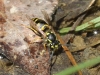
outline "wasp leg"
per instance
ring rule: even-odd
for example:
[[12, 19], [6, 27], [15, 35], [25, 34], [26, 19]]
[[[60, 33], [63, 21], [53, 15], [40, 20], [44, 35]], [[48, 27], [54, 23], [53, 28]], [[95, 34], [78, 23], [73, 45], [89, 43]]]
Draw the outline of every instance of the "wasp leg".
[[46, 51], [47, 50], [49, 51], [49, 61], [50, 65], [51, 65], [54, 52], [55, 51], [51, 51], [49, 47], [48, 50], [47, 48], [48, 46], [45, 44], [43, 44]]
[[46, 44], [43, 44], [45, 50], [47, 50]]
[[52, 67], [55, 63], [57, 59], [57, 54], [53, 59], [54, 52], [52, 52], [52, 54], [50, 56], [51, 63], [50, 66]]
[[50, 54], [50, 60], [52, 64], [52, 60], [54, 52], [55, 51], [51, 51]]
[[[50, 48], [48, 48], [49, 50], [48, 49], [49, 53], [49, 60], [50, 66], [52, 62], [53, 52], [50, 51]], [[47, 50], [47, 46], [48, 45], [44, 44], [43, 43], [45, 50]]]

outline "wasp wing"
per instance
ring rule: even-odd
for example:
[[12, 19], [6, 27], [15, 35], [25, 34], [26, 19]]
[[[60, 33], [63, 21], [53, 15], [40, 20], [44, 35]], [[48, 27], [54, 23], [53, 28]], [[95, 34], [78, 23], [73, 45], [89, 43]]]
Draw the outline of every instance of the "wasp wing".
[[51, 21], [49, 17], [49, 16], [45, 10], [41, 10], [41, 11], [44, 16], [44, 18], [50, 26], [52, 25]]
[[31, 29], [36, 35], [41, 36], [42, 35], [36, 25], [34, 21], [27, 15], [26, 16], [27, 18], [30, 22], [30, 27], [27, 28]]
[[54, 29], [53, 29], [51, 20], [50, 20], [49, 16], [45, 10], [40, 11], [42, 12], [44, 16], [44, 20], [45, 18], [47, 22], [50, 27], [50, 30], [54, 32], [55, 33]]

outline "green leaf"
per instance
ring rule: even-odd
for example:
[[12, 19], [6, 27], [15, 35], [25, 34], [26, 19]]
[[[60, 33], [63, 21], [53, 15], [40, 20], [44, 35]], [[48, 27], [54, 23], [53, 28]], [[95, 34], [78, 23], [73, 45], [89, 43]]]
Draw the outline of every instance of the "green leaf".
[[98, 23], [96, 24], [95, 25], [96, 28], [100, 27], [100, 23]]
[[64, 28], [60, 29], [59, 33], [61, 33], [61, 34], [69, 32], [69, 31], [71, 27], [66, 27], [68, 28]]
[[53, 75], [71, 75], [71, 74], [76, 72], [82, 69], [95, 65], [99, 63], [100, 63], [100, 56], [98, 57], [97, 57], [93, 59], [87, 61], [78, 65], [64, 70], [56, 74]]
[[[93, 27], [95, 28], [100, 27], [100, 17], [98, 17], [88, 22], [76, 27], [75, 31], [77, 31], [75, 32], [83, 30], [89, 27]], [[61, 34], [66, 33], [68, 33], [71, 27], [66, 27], [68, 28], [63, 28], [59, 30], [60, 35]], [[93, 26], [93, 25], [94, 25], [95, 26]]]
[[75, 31], [79, 31], [84, 29], [90, 26], [100, 23], [100, 17], [98, 17], [88, 22], [81, 25], [77, 27], [76, 27]]

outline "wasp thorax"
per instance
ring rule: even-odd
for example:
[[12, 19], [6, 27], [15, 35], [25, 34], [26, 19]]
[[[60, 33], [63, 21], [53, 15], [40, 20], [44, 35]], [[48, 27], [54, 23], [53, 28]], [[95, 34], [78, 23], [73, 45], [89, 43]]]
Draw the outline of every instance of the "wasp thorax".
[[55, 37], [54, 33], [48, 33], [47, 37], [48, 39], [49, 40], [53, 42], [56, 40], [56, 35]]

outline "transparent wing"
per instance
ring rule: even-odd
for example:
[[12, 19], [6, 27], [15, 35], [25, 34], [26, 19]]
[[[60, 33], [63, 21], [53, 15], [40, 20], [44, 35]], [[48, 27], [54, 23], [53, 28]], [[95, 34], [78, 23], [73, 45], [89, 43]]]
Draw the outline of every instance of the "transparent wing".
[[55, 33], [54, 29], [53, 29], [51, 20], [50, 20], [49, 16], [45, 10], [40, 11], [42, 12], [44, 16], [44, 20], [45, 18], [46, 20], [49, 25], [51, 32], [52, 30], [54, 34]]
[[43, 12], [44, 18], [50, 26], [52, 25], [51, 22], [50, 18], [49, 17], [49, 16], [45, 10], [41, 10], [42, 14]]

